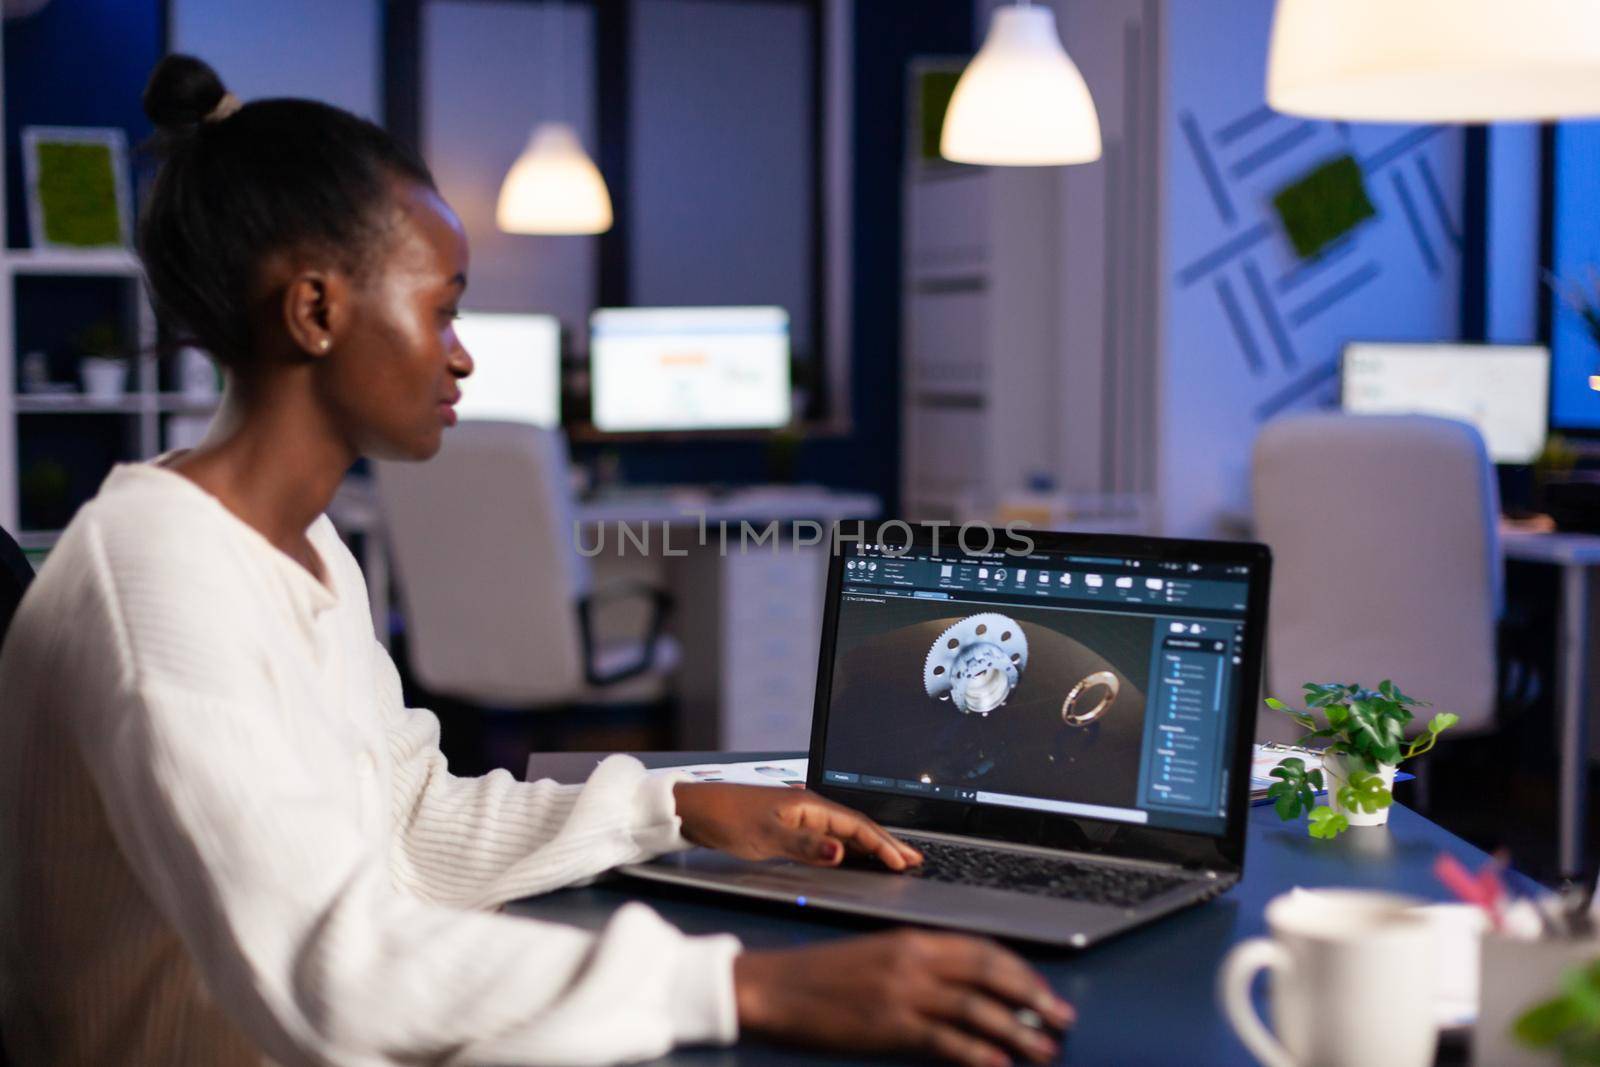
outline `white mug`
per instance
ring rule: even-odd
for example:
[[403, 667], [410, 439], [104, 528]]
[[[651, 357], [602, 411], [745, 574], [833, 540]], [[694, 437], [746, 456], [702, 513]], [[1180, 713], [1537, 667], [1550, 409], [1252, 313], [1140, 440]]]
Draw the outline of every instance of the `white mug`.
[[[1224, 1010], [1245, 1047], [1266, 1067], [1428, 1067], [1434, 1062], [1437, 1042], [1434, 931], [1427, 918], [1414, 910], [1419, 902], [1402, 896], [1357, 890], [1296, 890], [1271, 900], [1264, 914], [1272, 937], [1251, 939], [1236, 945], [1222, 963], [1217, 990]], [[1270, 1003], [1276, 1034], [1256, 1014], [1249, 991], [1256, 973], [1264, 969], [1271, 972]]]

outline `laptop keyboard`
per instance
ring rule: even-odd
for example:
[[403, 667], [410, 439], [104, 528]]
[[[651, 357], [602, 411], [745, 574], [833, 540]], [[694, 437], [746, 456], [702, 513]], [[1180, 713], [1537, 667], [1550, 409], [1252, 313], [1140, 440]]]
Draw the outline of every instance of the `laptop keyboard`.
[[1100, 904], [1120, 908], [1132, 908], [1193, 880], [1133, 869], [906, 836], [905, 840], [923, 853], [925, 863], [906, 872], [910, 876], [948, 883], [986, 887]]

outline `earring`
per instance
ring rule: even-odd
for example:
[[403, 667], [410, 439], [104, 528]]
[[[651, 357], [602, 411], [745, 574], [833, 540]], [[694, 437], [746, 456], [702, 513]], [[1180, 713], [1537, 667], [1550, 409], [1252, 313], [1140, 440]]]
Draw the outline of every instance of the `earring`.
[[319, 351], [326, 353], [329, 349], [331, 345], [331, 339], [327, 337], [323, 337], [319, 343]]

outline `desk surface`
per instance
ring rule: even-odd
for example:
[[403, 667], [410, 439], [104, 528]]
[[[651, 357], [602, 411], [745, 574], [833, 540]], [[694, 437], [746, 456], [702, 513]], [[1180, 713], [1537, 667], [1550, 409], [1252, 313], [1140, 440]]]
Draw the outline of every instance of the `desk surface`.
[[[1270, 898], [1295, 886], [1353, 886], [1396, 890], [1434, 901], [1447, 898], [1430, 873], [1433, 860], [1442, 850], [1474, 868], [1486, 860], [1484, 853], [1398, 804], [1386, 829], [1353, 829], [1331, 843], [1308, 839], [1303, 824], [1282, 824], [1267, 806], [1251, 810], [1244, 881], [1222, 897], [1078, 954], [1025, 947], [1021, 950], [1079, 1010], [1080, 1023], [1065, 1042], [1061, 1063], [1201, 1066], [1252, 1063], [1215, 1006], [1213, 984], [1218, 962], [1234, 942], [1265, 933], [1261, 910]], [[670, 921], [691, 934], [733, 931], [751, 948], [781, 948], [861, 932], [872, 925], [810, 912], [802, 920], [790, 909], [667, 890], [615, 879], [587, 888], [562, 891], [516, 903], [510, 910], [535, 918], [597, 929], [618, 906], [642, 898]], [[665, 1064], [808, 1064], [861, 1062], [861, 1057], [832, 1058], [745, 1042], [730, 1050], [683, 1050], [657, 1062]], [[587, 753], [537, 756], [530, 761], [530, 776], [582, 781], [600, 756]], [[640, 757], [652, 766], [787, 757], [797, 753], [700, 753], [652, 753]]]
[[623, 488], [582, 499], [575, 506], [575, 518], [584, 523], [648, 522], [687, 525], [726, 523], [813, 520], [824, 523], [877, 517], [883, 505], [877, 496], [867, 493], [838, 491], [815, 485], [751, 486], [718, 491], [696, 486]]
[[1550, 532], [1501, 528], [1502, 551], [1507, 558], [1531, 562], [1540, 562], [1561, 565], [1593, 566], [1600, 563], [1600, 535], [1574, 532]]

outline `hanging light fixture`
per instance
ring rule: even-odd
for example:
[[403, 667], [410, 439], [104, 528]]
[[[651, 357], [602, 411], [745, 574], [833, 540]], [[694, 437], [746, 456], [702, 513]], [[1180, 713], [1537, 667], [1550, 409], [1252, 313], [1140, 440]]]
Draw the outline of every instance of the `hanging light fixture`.
[[1272, 33], [1266, 99], [1274, 110], [1307, 117], [1377, 122], [1453, 122], [1533, 121], [1600, 114], [1600, 2], [1585, 0], [1278, 0]]
[[[511, 167], [500, 189], [495, 220], [502, 231], [519, 234], [582, 235], [604, 233], [613, 225], [613, 209], [607, 186], [572, 125], [563, 121], [546, 121], [536, 125], [526, 147]], [[556, 101], [558, 114], [563, 110], [564, 94], [559, 4], [545, 6], [546, 38], [555, 48], [546, 47], [546, 68], [554, 85], [545, 98]]]
[[985, 43], [961, 75], [951, 98], [941, 133], [940, 152], [945, 159], [965, 163], [1016, 166], [1062, 165], [1094, 161], [1101, 155], [1100, 129], [1094, 103], [1085, 81], [1061, 43], [1052, 9], [1021, 1], [995, 10]]
[[566, 235], [595, 234], [607, 231], [614, 222], [609, 192], [599, 171], [585, 151], [573, 127], [563, 122], [540, 123], [535, 129], [526, 148], [512, 166], [502, 186], [497, 204], [496, 221], [501, 230], [509, 233]]

